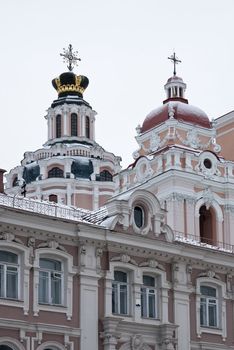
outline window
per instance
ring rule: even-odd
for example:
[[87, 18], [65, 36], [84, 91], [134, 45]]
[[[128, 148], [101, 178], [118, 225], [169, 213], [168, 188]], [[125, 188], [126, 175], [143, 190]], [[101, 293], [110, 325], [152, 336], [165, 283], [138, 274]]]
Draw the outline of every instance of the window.
[[49, 201], [52, 202], [57, 203], [58, 202], [57, 195], [52, 194], [50, 195], [49, 196]]
[[12, 348], [7, 345], [0, 345], [0, 350], [12, 350]]
[[134, 209], [134, 220], [137, 227], [140, 228], [144, 225], [144, 213], [143, 209], [139, 206], [135, 206]]
[[52, 178], [56, 177], [59, 178], [63, 178], [64, 176], [63, 170], [57, 167], [55, 167], [51, 169], [48, 173], [48, 178]]
[[71, 116], [71, 136], [77, 136], [77, 115], [76, 113], [72, 113]]
[[61, 136], [61, 115], [57, 115], [56, 118], [56, 138], [60, 138]]
[[157, 297], [157, 293], [155, 283], [155, 278], [150, 276], [144, 275], [143, 278], [143, 286], [141, 289], [141, 315], [142, 317], [151, 318], [157, 318], [157, 307], [156, 303]]
[[200, 289], [201, 296], [200, 299], [200, 322], [201, 326], [206, 327], [218, 327], [218, 307], [217, 292], [216, 288], [208, 286], [201, 286]]
[[112, 312], [115, 314], [128, 314], [128, 276], [126, 272], [120, 271], [114, 271], [114, 280], [112, 283]]
[[11, 252], [5, 251], [0, 251], [0, 298], [18, 299], [18, 285], [19, 281], [18, 280], [19, 272], [18, 259], [18, 255], [15, 254]]
[[100, 177], [100, 181], [112, 181], [112, 174], [107, 170], [103, 170], [102, 172], [101, 170]]
[[90, 120], [88, 116], [86, 116], [85, 121], [85, 136], [88, 138], [90, 138]]
[[62, 265], [60, 261], [45, 258], [41, 258], [40, 261], [39, 284], [39, 303], [49, 304], [56, 305], [62, 305], [62, 288], [63, 280]]
[[200, 238], [201, 242], [213, 245], [216, 244], [216, 220], [214, 211], [212, 207], [208, 209], [207, 209], [205, 205], [204, 205], [200, 207], [199, 214], [200, 235]]
[[16, 176], [13, 181], [12, 186], [15, 187], [19, 185], [18, 177]]

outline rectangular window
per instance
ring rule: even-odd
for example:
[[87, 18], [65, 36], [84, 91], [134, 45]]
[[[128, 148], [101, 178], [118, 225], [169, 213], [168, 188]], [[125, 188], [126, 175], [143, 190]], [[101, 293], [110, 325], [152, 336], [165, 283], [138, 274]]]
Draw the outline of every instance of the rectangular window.
[[157, 312], [157, 302], [156, 304], [157, 298], [157, 289], [151, 287], [155, 287], [155, 278], [150, 276], [143, 276], [143, 282], [144, 286], [141, 289], [141, 313], [142, 317], [149, 318], [156, 318], [158, 317]]
[[201, 326], [208, 327], [213, 327], [217, 328], [218, 326], [218, 301], [216, 297], [216, 288], [211, 287], [207, 286], [201, 286], [201, 295], [202, 293], [200, 300], [200, 322]]
[[39, 303], [49, 304], [56, 305], [62, 305], [62, 283], [63, 279], [62, 278], [61, 263], [58, 261], [47, 259], [40, 259], [39, 285]]
[[115, 279], [112, 284], [112, 312], [115, 314], [121, 314], [125, 315], [128, 314], [128, 286], [127, 279], [128, 277], [126, 273], [121, 271], [115, 271], [114, 273], [114, 277]]
[[19, 295], [18, 294], [19, 279], [19, 275], [18, 256], [15, 254], [11, 252], [4, 251], [0, 251], [0, 297], [3, 298], [14, 299], [18, 299]]

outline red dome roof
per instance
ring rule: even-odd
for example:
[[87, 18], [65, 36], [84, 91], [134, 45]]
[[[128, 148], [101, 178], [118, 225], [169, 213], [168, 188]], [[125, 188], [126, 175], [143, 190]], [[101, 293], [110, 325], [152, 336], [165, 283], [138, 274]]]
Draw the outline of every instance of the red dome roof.
[[201, 126], [206, 128], [210, 128], [211, 124], [208, 117], [205, 112], [198, 108], [180, 101], [171, 101], [166, 103], [160, 107], [150, 112], [146, 117], [142, 125], [141, 132], [145, 132], [164, 122], [169, 119], [169, 111], [170, 113], [172, 108], [174, 111], [174, 118], [178, 120], [182, 120], [184, 122], [193, 124]]

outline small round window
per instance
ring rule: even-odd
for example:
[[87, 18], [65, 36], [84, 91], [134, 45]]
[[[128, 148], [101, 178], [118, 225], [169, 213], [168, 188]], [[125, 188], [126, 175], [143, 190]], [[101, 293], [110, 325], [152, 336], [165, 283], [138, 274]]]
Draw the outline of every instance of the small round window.
[[144, 225], [144, 213], [143, 209], [139, 206], [135, 206], [134, 209], [134, 220], [137, 227], [140, 228]]
[[211, 169], [212, 167], [212, 163], [210, 159], [206, 158], [206, 160], [205, 158], [203, 162], [204, 166], [208, 169]]

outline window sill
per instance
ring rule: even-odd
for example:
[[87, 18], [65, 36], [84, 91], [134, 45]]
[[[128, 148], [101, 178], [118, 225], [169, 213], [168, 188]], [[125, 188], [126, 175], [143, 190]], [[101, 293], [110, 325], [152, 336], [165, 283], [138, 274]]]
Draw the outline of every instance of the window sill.
[[19, 307], [24, 308], [25, 304], [24, 306], [24, 300], [14, 299], [4, 298], [0, 298], [0, 305], [6, 305], [10, 307], [12, 306], [13, 307]]
[[204, 326], [200, 326], [200, 329], [201, 333], [206, 333], [215, 334], [222, 335], [223, 331], [222, 328], [212, 327]]

